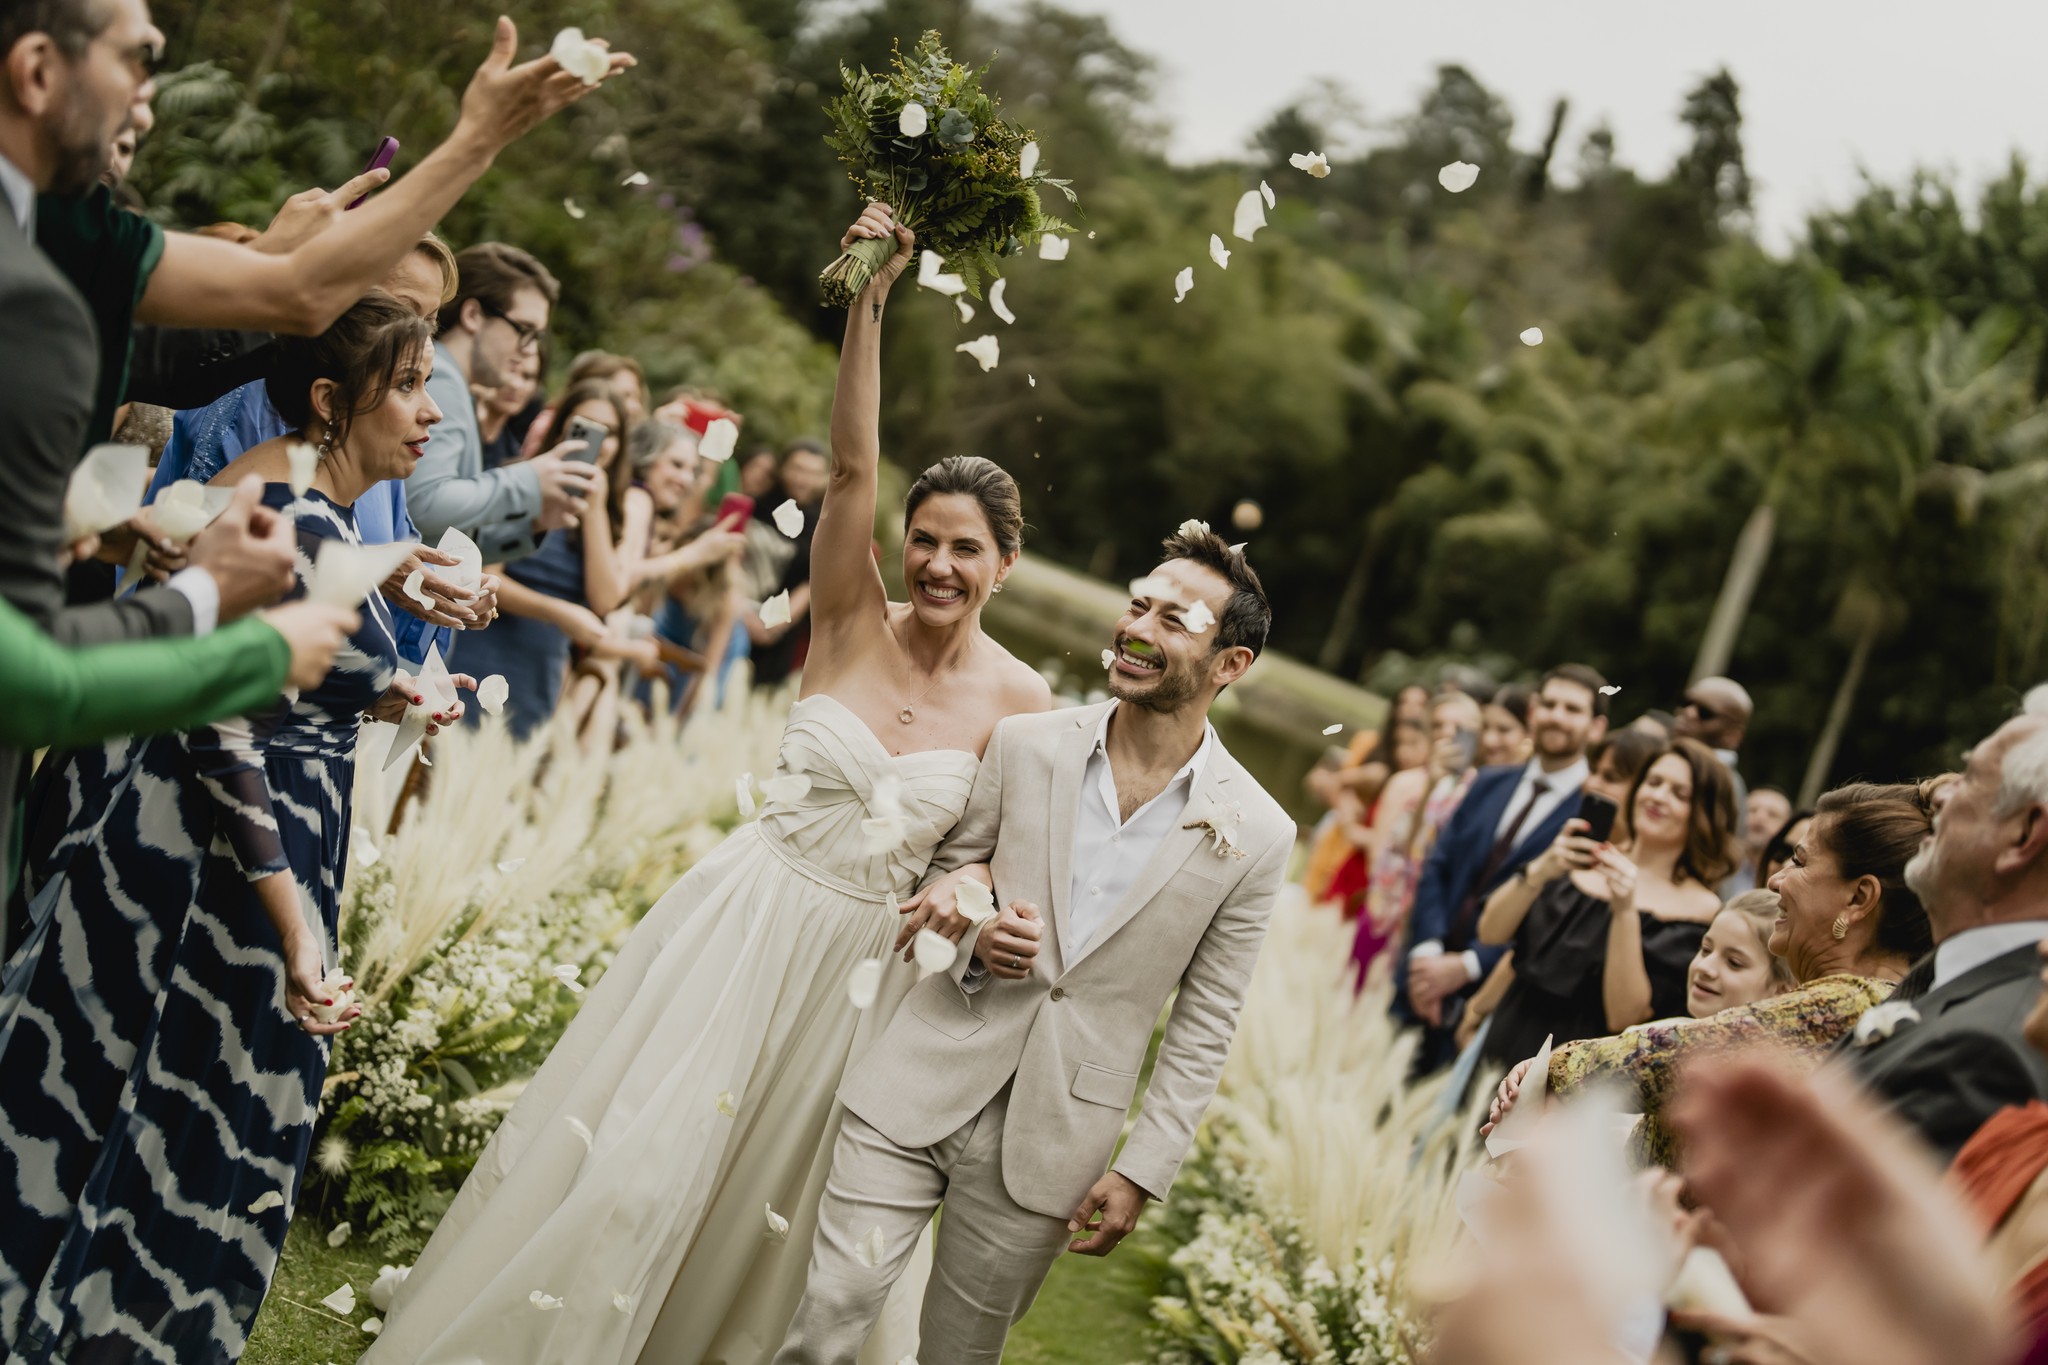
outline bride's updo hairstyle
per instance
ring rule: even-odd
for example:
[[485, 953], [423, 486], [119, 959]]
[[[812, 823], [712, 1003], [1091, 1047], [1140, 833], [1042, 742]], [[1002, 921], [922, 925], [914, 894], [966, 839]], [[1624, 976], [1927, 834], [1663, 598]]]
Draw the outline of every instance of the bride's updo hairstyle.
[[1024, 525], [1020, 492], [1013, 478], [999, 466], [984, 457], [954, 455], [926, 468], [907, 493], [904, 505], [904, 527], [906, 535], [919, 506], [934, 495], [958, 495], [974, 499], [980, 507], [994, 537], [1000, 556], [1008, 556], [1020, 550]]

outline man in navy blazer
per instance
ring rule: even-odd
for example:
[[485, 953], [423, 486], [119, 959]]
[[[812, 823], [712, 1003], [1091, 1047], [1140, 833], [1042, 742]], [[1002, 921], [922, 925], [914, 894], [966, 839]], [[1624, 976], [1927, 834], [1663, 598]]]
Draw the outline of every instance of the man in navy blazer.
[[1506, 950], [1477, 943], [1475, 927], [1486, 898], [1553, 842], [1565, 822], [1576, 814], [1580, 788], [1588, 774], [1585, 751], [1607, 731], [1605, 679], [1592, 667], [1566, 663], [1549, 670], [1530, 706], [1530, 727], [1535, 753], [1526, 765], [1488, 768], [1480, 773], [1437, 840], [1421, 871], [1395, 976], [1394, 1016], [1403, 1023], [1423, 1025], [1424, 1039], [1415, 1059], [1415, 1074], [1427, 1075], [1455, 1059], [1454, 1032], [1467, 1000]]

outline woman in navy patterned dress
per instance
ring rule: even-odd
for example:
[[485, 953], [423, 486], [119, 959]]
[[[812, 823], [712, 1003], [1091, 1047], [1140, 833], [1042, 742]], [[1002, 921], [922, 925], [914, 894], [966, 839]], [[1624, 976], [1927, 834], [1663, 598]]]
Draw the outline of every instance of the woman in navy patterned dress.
[[[66, 755], [30, 834], [24, 880], [35, 927], [0, 979], [0, 1353], [11, 1363], [128, 1360], [227, 1363], [238, 1358], [281, 1251], [307, 1157], [332, 1035], [359, 1011], [322, 1023], [323, 975], [333, 964], [357, 735], [364, 713], [393, 719], [413, 697], [397, 660], [388, 606], [372, 592], [357, 630], [322, 684], [245, 718], [176, 735], [124, 740]], [[369, 295], [319, 338], [285, 343], [270, 382], [280, 412], [323, 451], [310, 489], [294, 499], [283, 438], [250, 452], [270, 507], [296, 520], [300, 589], [323, 545], [360, 543], [350, 505], [371, 484], [411, 472], [438, 411], [425, 389], [432, 356], [426, 323], [384, 295]]]

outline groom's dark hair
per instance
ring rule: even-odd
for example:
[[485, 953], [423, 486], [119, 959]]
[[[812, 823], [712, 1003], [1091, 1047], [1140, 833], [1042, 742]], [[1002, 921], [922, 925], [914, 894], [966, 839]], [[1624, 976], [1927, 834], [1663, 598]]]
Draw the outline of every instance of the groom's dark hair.
[[1187, 560], [1214, 570], [1232, 584], [1233, 592], [1218, 620], [1214, 651], [1242, 646], [1249, 649], [1255, 658], [1262, 652], [1271, 627], [1272, 611], [1259, 578], [1241, 551], [1200, 523], [1187, 524], [1163, 542], [1164, 555], [1167, 560]]

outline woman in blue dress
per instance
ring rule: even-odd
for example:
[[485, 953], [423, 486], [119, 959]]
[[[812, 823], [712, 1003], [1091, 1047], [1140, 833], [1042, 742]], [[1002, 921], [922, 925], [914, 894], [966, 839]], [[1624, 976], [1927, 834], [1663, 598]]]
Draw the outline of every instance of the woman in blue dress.
[[[361, 623], [320, 685], [242, 718], [179, 734], [123, 740], [66, 755], [30, 832], [23, 880], [35, 927], [0, 977], [0, 1342], [9, 1364], [136, 1358], [210, 1364], [237, 1360], [274, 1271], [299, 1189], [333, 1035], [360, 1013], [323, 983], [333, 965], [357, 734], [364, 714], [394, 719], [413, 698], [410, 680], [396, 671], [391, 612], [374, 591], [361, 608]], [[249, 452], [270, 508], [296, 521], [300, 594], [324, 545], [360, 543], [351, 504], [371, 485], [409, 474], [439, 413], [425, 389], [432, 356], [428, 324], [387, 296], [369, 295], [318, 338], [281, 342], [270, 394], [295, 432]], [[310, 488], [294, 498], [285, 447], [302, 436], [322, 451]]]

